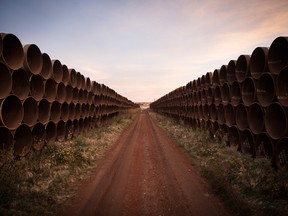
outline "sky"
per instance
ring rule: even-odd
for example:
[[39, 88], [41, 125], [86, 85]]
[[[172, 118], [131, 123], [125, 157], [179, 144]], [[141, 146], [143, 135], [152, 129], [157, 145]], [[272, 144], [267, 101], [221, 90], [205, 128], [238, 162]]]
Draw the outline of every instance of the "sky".
[[227, 65], [230, 60], [236, 60], [242, 54], [251, 55], [256, 47], [269, 47], [275, 38], [288, 35], [288, 0], [273, 1], [269, 0], [163, 0], [21, 0], [0, 0], [0, 32], [15, 34], [23, 44], [35, 44], [52, 59], [56, 59], [93, 80], [106, 85], [134, 102], [152, 102], [171, 91], [209, 72], [220, 69], [222, 65]]

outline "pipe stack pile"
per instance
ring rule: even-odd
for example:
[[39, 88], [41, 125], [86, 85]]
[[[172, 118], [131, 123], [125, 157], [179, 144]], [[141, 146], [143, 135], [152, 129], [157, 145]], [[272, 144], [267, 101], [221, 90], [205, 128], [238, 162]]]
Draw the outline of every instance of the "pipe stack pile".
[[84, 77], [81, 73], [69, 68], [58, 60], [51, 60], [48, 54], [42, 53], [35, 43], [22, 46], [21, 42], [15, 35], [1, 33], [0, 40], [0, 149], [6, 151], [13, 151], [16, 156], [24, 156], [32, 149], [38, 150], [42, 149], [45, 144], [57, 140], [63, 140], [84, 132], [94, 127], [99, 123], [118, 114], [122, 110], [135, 107], [134, 103], [103, 84], [100, 84], [95, 81], [91, 81], [89, 77]]
[[237, 145], [239, 150], [250, 154], [254, 157], [265, 157], [270, 158], [273, 166], [283, 166], [288, 164], [288, 64], [288, 37], [278, 37], [272, 43], [270, 48], [264, 47], [259, 47], [255, 48], [251, 55], [240, 55], [237, 60], [230, 60], [227, 65], [222, 65], [220, 68], [208, 73], [165, 95], [150, 105], [152, 109], [160, 113], [166, 114], [176, 119], [181, 119], [189, 123], [196, 128], [209, 130], [214, 134], [219, 128], [227, 133], [229, 145]]

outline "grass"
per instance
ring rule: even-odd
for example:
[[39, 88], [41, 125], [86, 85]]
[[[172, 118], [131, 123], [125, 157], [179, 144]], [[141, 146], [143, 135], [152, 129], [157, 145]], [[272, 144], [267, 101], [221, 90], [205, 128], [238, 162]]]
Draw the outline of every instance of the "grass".
[[[270, 161], [265, 158], [258, 158], [254, 159], [250, 156], [239, 152], [236, 147], [229, 147], [226, 145], [227, 137], [223, 132], [219, 131], [217, 136], [211, 137], [211, 134], [207, 131], [196, 130], [180, 121], [180, 122], [166, 116], [150, 112], [150, 114], [178, 145], [190, 157], [191, 162], [210, 185], [215, 194], [219, 196], [227, 207], [230, 208], [234, 215], [257, 215], [266, 216], [287, 215], [288, 209], [288, 173], [287, 166], [277, 171], [271, 167]], [[220, 139], [214, 137], [221, 137]]]
[[4, 157], [8, 161], [0, 167], [0, 215], [55, 215], [57, 208], [72, 198], [83, 179], [87, 178], [92, 171], [97, 165], [97, 160], [101, 159], [123, 131], [129, 126], [138, 111], [137, 109], [126, 111], [122, 113], [98, 127], [67, 141], [52, 143], [46, 146], [40, 151], [35, 151], [30, 153], [25, 158], [13, 159], [13, 155], [6, 152], [1, 152], [0, 158]]

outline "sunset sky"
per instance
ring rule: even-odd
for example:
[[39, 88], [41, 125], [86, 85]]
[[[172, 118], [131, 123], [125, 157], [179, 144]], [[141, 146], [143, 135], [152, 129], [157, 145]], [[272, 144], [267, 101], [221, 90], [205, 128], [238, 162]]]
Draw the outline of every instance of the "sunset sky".
[[260, 46], [269, 47], [276, 36], [288, 36], [288, 0], [273, 1], [269, 0], [217, 0], [95, 0], [1, 0], [0, 15], [0, 32], [13, 33], [20, 39], [23, 44], [34, 43], [44, 52], [48, 53], [52, 59], [58, 59], [70, 68], [74, 68], [85, 76], [100, 83], [104, 83], [122, 95], [135, 102], [146, 101], [153, 101], [176, 88], [184, 85], [210, 71], [212, 72], [242, 54], [251, 54], [256, 47]]

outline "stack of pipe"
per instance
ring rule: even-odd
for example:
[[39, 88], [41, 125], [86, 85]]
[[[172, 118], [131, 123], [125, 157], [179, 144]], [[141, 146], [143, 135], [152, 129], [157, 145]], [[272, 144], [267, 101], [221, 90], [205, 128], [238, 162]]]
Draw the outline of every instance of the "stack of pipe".
[[229, 144], [238, 146], [238, 150], [251, 154], [254, 157], [265, 157], [270, 158], [273, 166], [283, 166], [288, 164], [288, 84], [288, 37], [278, 37], [271, 43], [270, 48], [264, 47], [259, 47], [255, 48], [251, 55], [240, 55], [237, 60], [230, 60], [227, 65], [222, 65], [220, 68], [208, 73], [165, 95], [150, 105], [152, 109], [160, 113], [166, 114], [177, 119], [182, 119], [189, 123], [196, 128], [204, 128], [209, 130], [213, 133], [219, 129], [221, 129], [227, 133]]
[[51, 60], [48, 54], [41, 52], [37, 45], [33, 44], [29, 44], [22, 46], [21, 42], [14, 34], [9, 34], [1, 33], [0, 40], [0, 150], [11, 151], [17, 156], [24, 156], [32, 149], [38, 150], [42, 149], [45, 144], [57, 140], [64, 140], [94, 127], [99, 123], [118, 114], [121, 110], [131, 108], [136, 106], [133, 102], [122, 96], [104, 84], [100, 84], [95, 81], [91, 81], [89, 77], [85, 77], [74, 69], [70, 69], [58, 60]]

